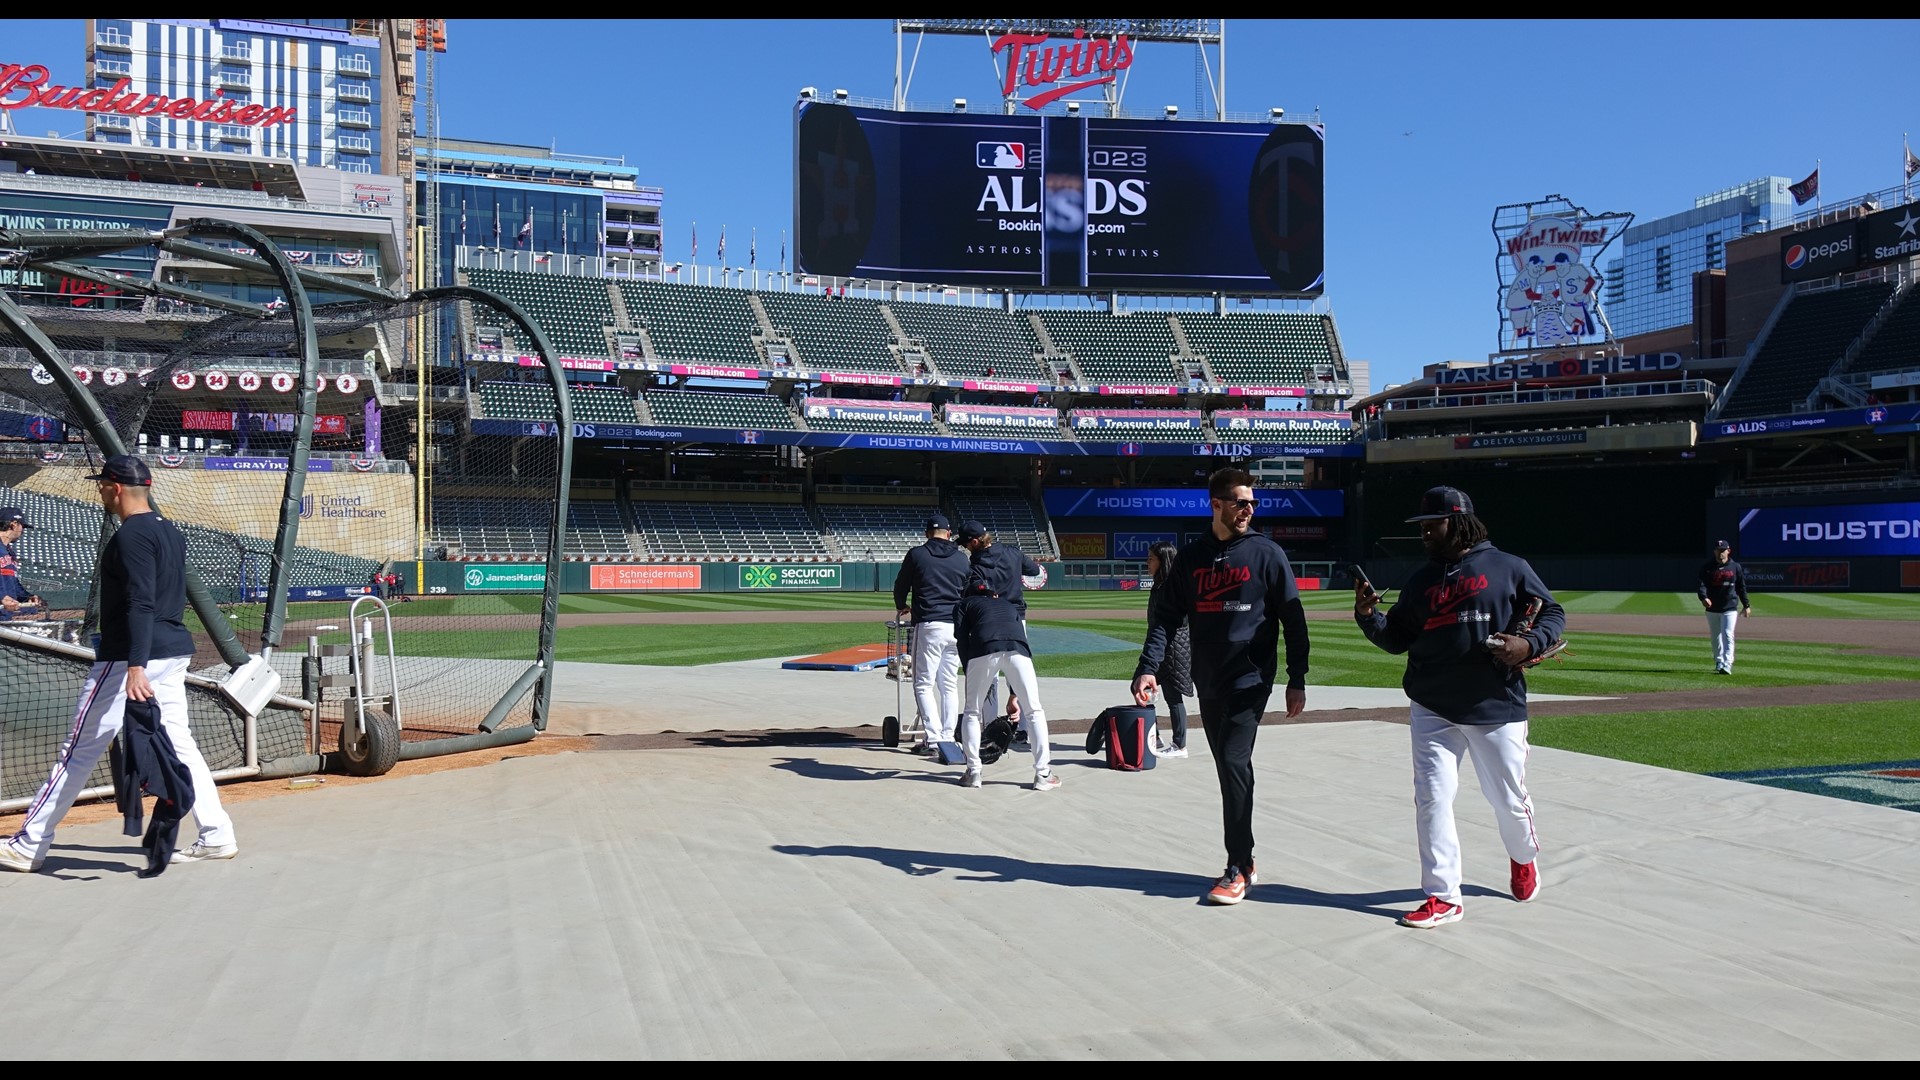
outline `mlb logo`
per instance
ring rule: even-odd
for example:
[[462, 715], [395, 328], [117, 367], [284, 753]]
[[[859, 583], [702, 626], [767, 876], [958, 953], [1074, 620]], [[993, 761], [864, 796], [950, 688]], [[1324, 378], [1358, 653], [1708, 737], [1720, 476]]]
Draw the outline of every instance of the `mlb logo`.
[[984, 169], [1018, 170], [1026, 168], [1025, 143], [1015, 142], [998, 142], [984, 141], [976, 143], [977, 159], [977, 167]]

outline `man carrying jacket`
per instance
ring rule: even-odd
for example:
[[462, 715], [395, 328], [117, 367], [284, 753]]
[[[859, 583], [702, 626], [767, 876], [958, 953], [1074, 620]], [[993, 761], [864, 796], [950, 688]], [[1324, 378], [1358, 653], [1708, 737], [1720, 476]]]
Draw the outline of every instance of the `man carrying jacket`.
[[1293, 571], [1285, 552], [1269, 538], [1250, 530], [1256, 503], [1250, 473], [1229, 466], [1213, 473], [1207, 482], [1212, 516], [1210, 530], [1178, 552], [1166, 587], [1152, 590], [1148, 632], [1130, 689], [1139, 705], [1152, 704], [1169, 637], [1184, 623], [1190, 627], [1193, 684], [1221, 790], [1227, 866], [1207, 895], [1212, 904], [1238, 904], [1256, 881], [1252, 827], [1254, 774], [1251, 760], [1256, 735], [1277, 675], [1279, 643], [1284, 636], [1286, 651], [1286, 716], [1297, 717], [1305, 708], [1309, 650], [1308, 630]]
[[[1528, 703], [1523, 664], [1562, 637], [1565, 614], [1527, 561], [1493, 547], [1468, 495], [1444, 485], [1426, 491], [1410, 523], [1418, 523], [1430, 562], [1411, 576], [1390, 611], [1378, 612], [1379, 597], [1363, 577], [1355, 585], [1355, 619], [1365, 636], [1384, 651], [1409, 657], [1402, 683], [1410, 703], [1417, 836], [1426, 902], [1399, 920], [1405, 926], [1430, 929], [1462, 918], [1462, 860], [1453, 810], [1462, 758], [1471, 756], [1482, 792], [1493, 807], [1501, 838], [1510, 858], [1510, 890], [1516, 902], [1532, 901], [1539, 888], [1534, 810], [1524, 775], [1528, 753]], [[1541, 604], [1531, 629], [1515, 633], [1516, 616], [1537, 599]]]

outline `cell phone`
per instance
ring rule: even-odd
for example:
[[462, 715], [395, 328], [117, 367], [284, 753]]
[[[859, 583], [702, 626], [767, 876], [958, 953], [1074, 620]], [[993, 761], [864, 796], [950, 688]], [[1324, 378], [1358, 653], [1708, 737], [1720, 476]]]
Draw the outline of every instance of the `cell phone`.
[[1368, 592], [1378, 595], [1378, 591], [1370, 580], [1362, 567], [1357, 562], [1349, 565], [1349, 573], [1356, 581], [1365, 586]]

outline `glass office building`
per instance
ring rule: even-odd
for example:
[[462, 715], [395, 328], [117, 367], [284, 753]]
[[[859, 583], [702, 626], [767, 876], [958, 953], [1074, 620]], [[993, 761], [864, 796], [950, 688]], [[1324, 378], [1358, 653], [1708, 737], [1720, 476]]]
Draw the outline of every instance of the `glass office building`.
[[1616, 339], [1689, 325], [1693, 321], [1692, 278], [1696, 272], [1725, 268], [1725, 244], [1734, 238], [1791, 224], [1796, 206], [1788, 189], [1789, 177], [1765, 177], [1698, 198], [1692, 210], [1629, 227], [1622, 239], [1621, 255], [1606, 264], [1602, 306]]

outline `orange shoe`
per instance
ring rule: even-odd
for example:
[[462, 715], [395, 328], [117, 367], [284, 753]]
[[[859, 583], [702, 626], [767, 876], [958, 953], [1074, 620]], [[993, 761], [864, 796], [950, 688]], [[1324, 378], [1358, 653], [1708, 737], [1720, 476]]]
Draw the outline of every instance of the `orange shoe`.
[[1208, 901], [1215, 904], [1228, 905], [1239, 903], [1244, 900], [1250, 880], [1238, 867], [1229, 865], [1222, 876], [1218, 879], [1207, 895]]

